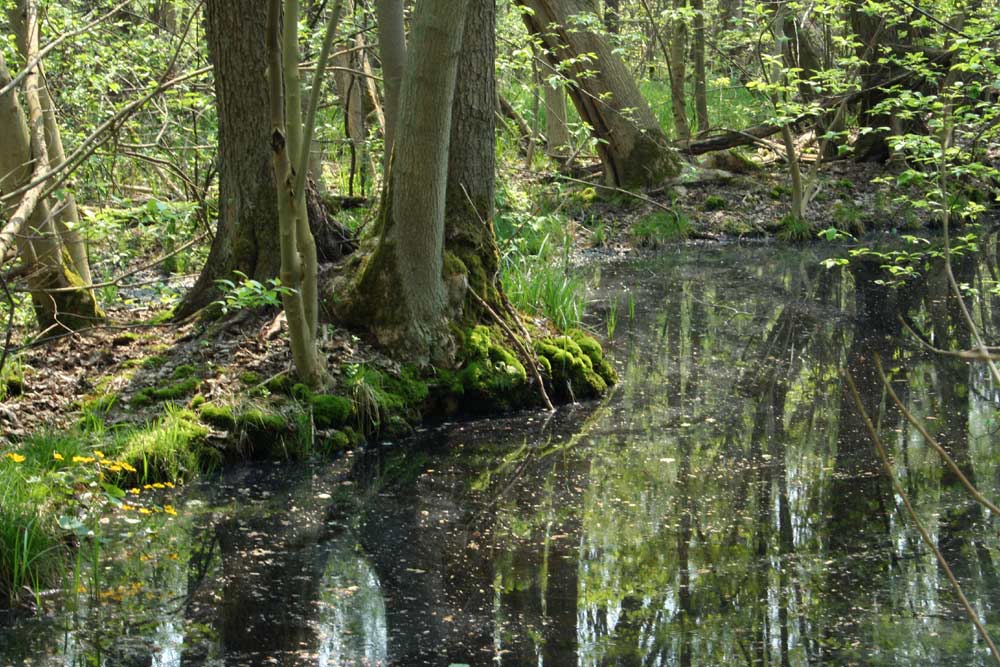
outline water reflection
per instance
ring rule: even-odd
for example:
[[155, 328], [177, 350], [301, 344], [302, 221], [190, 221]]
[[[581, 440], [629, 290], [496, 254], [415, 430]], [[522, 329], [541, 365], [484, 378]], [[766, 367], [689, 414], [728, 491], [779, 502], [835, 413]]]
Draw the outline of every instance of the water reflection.
[[[131, 536], [121, 554], [102, 565], [108, 587], [123, 586], [121, 599], [90, 598], [55, 618], [25, 622], [13, 632], [0, 631], [4, 666], [31, 657], [36, 664], [179, 665], [575, 665], [985, 665], [988, 658], [937, 566], [898, 506], [837, 371], [849, 370], [894, 457], [897, 474], [974, 604], [994, 631], [998, 631], [997, 531], [888, 398], [874, 363], [879, 357], [906, 409], [921, 418], [988, 497], [998, 498], [997, 387], [961, 359], [928, 353], [927, 346], [965, 348], [969, 341], [941, 273], [934, 271], [903, 290], [885, 290], [876, 264], [856, 263], [848, 270], [823, 270], [812, 252], [766, 248], [689, 248], [675, 255], [601, 268], [596, 301], [619, 314], [612, 346], [625, 382], [601, 404], [439, 428], [402, 448], [374, 452], [329, 465], [247, 466], [189, 491], [183, 516], [149, 535]], [[959, 281], [975, 283], [996, 263], [991, 254], [983, 263], [959, 262]], [[976, 310], [989, 331], [1000, 328], [999, 309], [987, 301]]]

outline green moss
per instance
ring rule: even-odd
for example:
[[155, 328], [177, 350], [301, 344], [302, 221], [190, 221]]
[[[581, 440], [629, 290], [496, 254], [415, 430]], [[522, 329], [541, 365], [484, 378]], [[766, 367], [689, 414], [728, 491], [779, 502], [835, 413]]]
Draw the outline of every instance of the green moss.
[[446, 251], [444, 255], [443, 276], [449, 276], [459, 274], [468, 274], [468, 269], [466, 265], [454, 252]]
[[199, 413], [200, 419], [204, 422], [216, 428], [230, 430], [236, 427], [236, 417], [231, 407], [210, 403], [206, 403], [200, 406]]
[[180, 399], [196, 391], [201, 386], [201, 380], [196, 377], [189, 377], [163, 387], [147, 387], [135, 393], [131, 400], [131, 404], [138, 407], [148, 406], [156, 402]]
[[197, 370], [193, 365], [187, 364], [183, 364], [176, 367], [173, 371], [171, 375], [172, 378], [177, 380], [186, 379], [194, 376], [197, 374]]
[[[536, 341], [536, 352], [548, 361], [553, 387], [558, 396], [572, 399], [597, 397], [607, 390], [608, 382], [594, 367], [594, 363], [589, 356], [574, 339], [568, 335]], [[586, 347], [591, 348], [590, 344], [585, 342]]]
[[161, 367], [166, 363], [166, 359], [162, 356], [158, 355], [152, 355], [139, 360], [131, 360], [136, 363], [137, 363], [140, 368], [148, 370], [153, 370]]
[[345, 432], [341, 430], [334, 430], [320, 443], [324, 450], [330, 453], [342, 451], [351, 448], [352, 444], [350, 436]]
[[471, 410], [482, 408], [488, 410], [507, 409], [523, 404], [526, 400], [527, 374], [525, 367], [512, 351], [495, 341], [493, 331], [488, 327], [480, 325], [467, 331], [462, 338], [464, 342], [461, 353], [461, 366], [457, 373], [443, 371], [438, 374], [437, 386], [455, 394], [465, 394]]
[[189, 402], [188, 407], [191, 409], [196, 409], [203, 405], [208, 400], [201, 394], [196, 394]]
[[312, 407], [314, 422], [317, 428], [326, 429], [345, 425], [352, 416], [353, 408], [351, 401], [341, 396], [322, 394], [312, 395], [309, 402]]
[[279, 433], [289, 431], [289, 420], [283, 415], [276, 412], [266, 412], [258, 408], [250, 408], [239, 414], [236, 421], [238, 426], [255, 431], [263, 431], [273, 433]]
[[702, 206], [703, 210], [707, 212], [725, 210], [728, 206], [727, 202], [724, 197], [716, 195], [710, 195], [705, 198]]
[[273, 393], [287, 395], [291, 394], [292, 388], [294, 384], [293, 379], [290, 373], [284, 372], [269, 379], [264, 385], [267, 390]]
[[593, 370], [598, 373], [608, 386], [618, 384], [618, 375], [608, 360], [601, 346], [598, 341], [580, 329], [571, 329], [567, 333], [580, 348], [583, 353], [591, 360]]
[[261, 382], [261, 378], [260, 374], [254, 371], [248, 371], [240, 372], [238, 378], [242, 384], [249, 386], [253, 386], [258, 384]]
[[133, 332], [125, 332], [115, 336], [111, 342], [113, 346], [124, 346], [130, 344], [139, 340], [140, 336]]

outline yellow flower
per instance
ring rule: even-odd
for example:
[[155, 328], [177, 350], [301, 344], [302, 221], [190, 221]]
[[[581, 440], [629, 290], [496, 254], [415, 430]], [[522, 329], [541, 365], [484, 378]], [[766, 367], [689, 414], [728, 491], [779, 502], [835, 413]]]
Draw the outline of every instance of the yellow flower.
[[165, 486], [169, 488], [174, 488], [175, 486], [175, 484], [171, 482], [167, 481], [169, 482], [165, 482], [164, 485]]
[[15, 463], [22, 463], [27, 459], [24, 456], [13, 452], [8, 452], [5, 456]]
[[163, 510], [165, 513], [174, 516], [178, 515], [175, 509], [172, 505], [168, 504], [163, 506]]
[[111, 472], [119, 472], [122, 470], [121, 466], [112, 464], [107, 469]]
[[165, 488], [165, 485], [161, 483], [157, 482], [152, 485], [154, 489], [161, 489]]
[[95, 456], [101, 459], [104, 459], [105, 457], [104, 453], [99, 450], [94, 450], [94, 452], [93, 452]]
[[144, 515], [152, 514], [150, 510], [146, 508], [141, 508], [138, 510], [140, 514], [146, 514]]
[[132, 473], [136, 473], [136, 468], [126, 462], [122, 461], [118, 461], [117, 464], [123, 469], [128, 472]]
[[139, 495], [141, 491], [137, 488], [129, 488], [128, 492], [133, 495]]
[[72, 462], [75, 463], [85, 464], [94, 462], [95, 458], [91, 457], [75, 456], [72, 458]]
[[60, 453], [56, 451], [53, 451], [52, 456], [54, 460], [58, 461], [62, 461], [64, 460], [64, 456]]

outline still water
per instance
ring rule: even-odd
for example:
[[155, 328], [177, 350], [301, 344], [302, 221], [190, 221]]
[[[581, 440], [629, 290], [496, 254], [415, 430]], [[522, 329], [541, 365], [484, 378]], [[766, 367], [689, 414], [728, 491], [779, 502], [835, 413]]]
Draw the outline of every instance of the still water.
[[[981, 617], [1000, 636], [997, 527], [969, 497], [887, 396], [873, 363], [879, 357], [907, 409], [924, 421], [988, 498], [1000, 498], [996, 411], [1000, 393], [978, 366], [927, 351], [907, 326], [939, 348], [970, 347], [942, 273], [934, 270], [905, 290], [885, 290], [871, 266], [826, 270], [814, 250], [734, 247], [694, 248], [585, 270], [593, 285], [592, 327], [609, 340], [623, 382], [602, 402], [429, 429], [410, 440], [334, 462], [252, 464], [191, 485], [173, 499], [178, 517], [109, 528], [107, 542], [96, 556], [83, 551], [74, 593], [48, 601], [56, 611], [0, 629], [0, 665], [222, 665], [487, 665], [508, 666], [698, 665], [985, 665], [991, 662], [938, 565], [889, 487], [838, 370], [848, 370], [894, 459], [895, 474]], [[980, 284], [995, 275], [995, 265], [957, 265], [961, 282]], [[988, 340], [1000, 329], [1000, 311], [985, 302], [976, 307]]]

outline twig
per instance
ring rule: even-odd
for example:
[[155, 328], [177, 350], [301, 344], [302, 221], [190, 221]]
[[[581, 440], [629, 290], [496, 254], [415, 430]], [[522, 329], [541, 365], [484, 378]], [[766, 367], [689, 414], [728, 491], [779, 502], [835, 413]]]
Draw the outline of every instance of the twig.
[[3, 349], [0, 353], [0, 372], [2, 372], [8, 355], [13, 329], [14, 317], [16, 306], [6, 280], [2, 274], [0, 274], [0, 287], [2, 287], [4, 294], [10, 306], [10, 313], [9, 313]]
[[964, 474], [950, 455], [930, 434], [926, 429], [903, 404], [893, 389], [884, 372], [880, 357], [876, 353], [874, 360], [881, 379], [890, 396], [906, 419], [918, 430], [926, 442], [932, 446], [942, 458], [948, 467], [956, 476], [974, 499], [988, 509], [995, 516], [1000, 517], [1000, 509], [988, 499], [981, 494]]
[[980, 636], [987, 645], [996, 664], [1000, 667], [1000, 653], [993, 642], [987, 630], [982, 624], [962, 590], [960, 585], [943, 555], [920, 520], [902, 486], [895, 476], [888, 455], [868, 414], [863, 405], [862, 401], [852, 377], [848, 372], [841, 370], [840, 375], [847, 384], [854, 402], [862, 417], [883, 466], [885, 473], [889, 478], [896, 494], [900, 497], [908, 514], [917, 528], [924, 543], [934, 554], [941, 568], [945, 573], [968, 618], [972, 622]]

